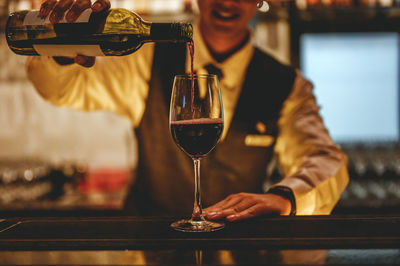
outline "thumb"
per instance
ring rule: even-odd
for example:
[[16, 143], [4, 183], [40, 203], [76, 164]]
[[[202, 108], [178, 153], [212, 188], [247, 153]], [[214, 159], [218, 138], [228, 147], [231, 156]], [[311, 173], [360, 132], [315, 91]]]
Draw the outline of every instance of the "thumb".
[[75, 63], [79, 64], [80, 65], [88, 68], [93, 66], [95, 62], [95, 57], [80, 55], [79, 55], [74, 58]]

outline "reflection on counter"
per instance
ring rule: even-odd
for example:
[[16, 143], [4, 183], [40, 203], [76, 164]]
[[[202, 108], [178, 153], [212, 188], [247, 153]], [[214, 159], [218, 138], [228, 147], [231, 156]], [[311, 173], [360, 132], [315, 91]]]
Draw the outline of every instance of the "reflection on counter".
[[350, 249], [344, 250], [340, 249], [326, 250], [320, 250], [200, 250], [196, 251], [190, 250], [165, 250], [143, 251], [127, 250], [121, 251], [24, 251], [0, 252], [0, 265], [80, 265], [367, 265], [398, 265], [400, 262], [400, 250], [396, 249], [381, 249], [377, 250], [371, 249]]

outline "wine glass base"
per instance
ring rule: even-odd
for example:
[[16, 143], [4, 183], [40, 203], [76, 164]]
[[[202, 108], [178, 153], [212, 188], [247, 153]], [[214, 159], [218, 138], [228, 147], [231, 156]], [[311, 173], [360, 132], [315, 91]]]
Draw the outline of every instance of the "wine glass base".
[[224, 228], [225, 224], [221, 222], [210, 221], [206, 220], [195, 221], [191, 219], [183, 219], [185, 220], [180, 220], [172, 223], [171, 226], [174, 229], [178, 231], [187, 232], [210, 232], [219, 230]]

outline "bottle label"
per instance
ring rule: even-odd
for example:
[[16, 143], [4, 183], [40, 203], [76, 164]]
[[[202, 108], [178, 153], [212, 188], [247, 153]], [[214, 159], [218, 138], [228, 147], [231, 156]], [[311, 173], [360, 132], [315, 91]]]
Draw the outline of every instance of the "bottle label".
[[71, 56], [73, 57], [78, 55], [95, 56], [105, 56], [101, 49], [99, 45], [69, 45], [39, 44], [35, 44], [37, 45], [33, 45], [33, 47], [39, 55], [46, 56]]
[[[32, 46], [39, 55], [48, 56], [75, 56], [79, 54], [89, 56], [105, 56], [101, 49], [99, 45], [68, 45], [56, 44], [58, 45], [50, 44], [37, 44]], [[35, 10], [27, 13], [25, 17], [23, 22], [24, 26], [33, 26], [37, 25], [50, 24], [49, 17], [43, 18], [39, 17], [39, 11]], [[86, 23], [89, 21], [92, 10], [87, 8], [78, 18], [74, 23]], [[69, 23], [65, 20], [65, 16], [57, 23]]]
[[[45, 18], [41, 18], [39, 15], [39, 11], [35, 10], [36, 11], [31, 11], [27, 13], [24, 19], [23, 25], [25, 26], [38, 25], [48, 24], [52, 23], [49, 20], [49, 15]], [[86, 23], [89, 21], [92, 10], [90, 9], [86, 9], [86, 10], [82, 12], [82, 13], [74, 23]], [[58, 23], [67, 23], [64, 16]]]

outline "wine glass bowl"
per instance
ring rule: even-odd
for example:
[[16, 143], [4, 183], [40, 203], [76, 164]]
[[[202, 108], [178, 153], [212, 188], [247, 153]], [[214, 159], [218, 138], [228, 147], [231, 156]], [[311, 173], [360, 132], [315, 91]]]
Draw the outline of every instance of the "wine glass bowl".
[[174, 79], [170, 108], [170, 130], [172, 137], [179, 148], [183, 150], [187, 155], [191, 157], [194, 163], [195, 190], [194, 197], [194, 206], [191, 219], [181, 220], [170, 224], [174, 229], [187, 232], [205, 232], [218, 230], [224, 227], [224, 223], [206, 220], [202, 214], [201, 198], [200, 193], [200, 160], [210, 152], [217, 144], [222, 134], [224, 124], [223, 121], [223, 110], [220, 90], [217, 75], [177, 75]]

